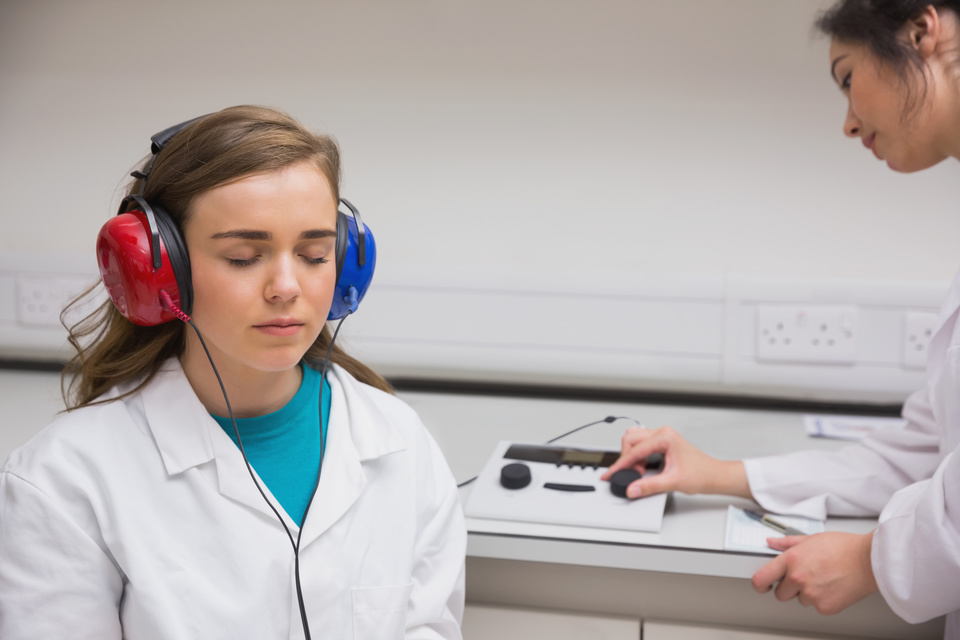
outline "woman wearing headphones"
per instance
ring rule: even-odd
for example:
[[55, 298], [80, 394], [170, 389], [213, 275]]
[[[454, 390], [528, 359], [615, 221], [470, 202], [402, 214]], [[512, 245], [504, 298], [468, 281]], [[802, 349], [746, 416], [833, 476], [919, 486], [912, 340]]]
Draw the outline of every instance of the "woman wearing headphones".
[[[769, 511], [823, 518], [829, 515], [881, 517], [878, 529], [867, 535], [832, 533], [769, 540], [771, 547], [785, 551], [755, 574], [753, 584], [760, 593], [774, 589], [779, 601], [794, 598], [827, 614], [838, 612], [879, 589], [891, 609], [911, 623], [947, 614], [946, 638], [960, 639], [960, 347], [960, 273], [941, 311], [941, 325], [929, 347], [926, 388], [909, 397], [902, 412], [909, 424], [904, 432], [882, 433], [837, 453], [811, 452], [742, 461], [722, 461], [707, 456], [667, 427], [655, 430], [630, 429], [623, 438], [622, 456], [606, 476], [624, 467], [642, 468], [644, 458], [656, 452], [666, 455], [663, 473], [633, 482], [627, 493], [633, 497], [666, 491], [725, 494], [753, 499]], [[818, 19], [819, 30], [832, 37], [829, 71], [850, 104], [843, 129], [896, 171], [920, 171], [951, 157], [960, 160], [960, 0], [935, 2], [907, 0], [842, 0]]]
[[326, 322], [354, 311], [372, 275], [376, 247], [362, 222], [339, 212], [339, 151], [333, 139], [311, 133], [285, 114], [265, 108], [235, 106], [160, 133], [118, 214], [102, 230], [97, 253], [111, 301], [70, 333], [79, 351], [67, 368], [72, 377], [67, 413], [11, 456], [0, 472], [0, 638], [310, 638], [461, 638], [466, 534], [455, 482], [437, 446], [412, 409], [393, 396], [382, 377], [336, 348]]

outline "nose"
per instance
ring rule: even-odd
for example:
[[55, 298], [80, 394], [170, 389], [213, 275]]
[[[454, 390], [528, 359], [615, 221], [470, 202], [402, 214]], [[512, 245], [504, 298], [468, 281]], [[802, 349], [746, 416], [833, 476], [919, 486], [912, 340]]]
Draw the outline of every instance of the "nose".
[[852, 138], [860, 135], [862, 125], [852, 108], [852, 105], [848, 104], [848, 108], [844, 124], [844, 134], [847, 136]]
[[272, 302], [286, 302], [297, 298], [301, 292], [296, 270], [296, 266], [292, 257], [283, 256], [277, 259], [270, 272], [269, 278], [265, 288], [265, 297]]

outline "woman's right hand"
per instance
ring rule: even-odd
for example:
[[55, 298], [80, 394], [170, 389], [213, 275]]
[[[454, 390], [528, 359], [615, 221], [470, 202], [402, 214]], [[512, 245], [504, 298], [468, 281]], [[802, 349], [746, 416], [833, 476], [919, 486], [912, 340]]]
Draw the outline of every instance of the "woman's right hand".
[[751, 497], [743, 465], [740, 461], [723, 461], [709, 456], [687, 441], [670, 427], [666, 426], [654, 430], [638, 427], [628, 429], [622, 439], [621, 455], [602, 477], [606, 481], [618, 470], [629, 468], [644, 471], [646, 459], [653, 454], [662, 454], [664, 458], [663, 470], [658, 474], [651, 474], [633, 482], [627, 489], [627, 498], [634, 498], [672, 491], [678, 491], [689, 494], [706, 493], [733, 495], [746, 498]]

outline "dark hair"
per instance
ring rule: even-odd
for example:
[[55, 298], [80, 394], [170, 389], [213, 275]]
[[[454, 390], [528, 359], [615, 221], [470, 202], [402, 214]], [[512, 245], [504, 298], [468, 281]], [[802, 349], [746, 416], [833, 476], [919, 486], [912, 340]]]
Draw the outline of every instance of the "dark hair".
[[[155, 158], [143, 195], [147, 200], [162, 205], [181, 230], [191, 215], [192, 205], [200, 195], [212, 189], [252, 175], [275, 172], [300, 162], [312, 162], [327, 179], [335, 202], [339, 202], [340, 156], [338, 145], [331, 137], [313, 133], [285, 113], [264, 107], [236, 106], [208, 115], [190, 124], [175, 136]], [[70, 342], [77, 352], [64, 369], [63, 390], [68, 410], [94, 403], [106, 391], [119, 384], [137, 382], [124, 395], [136, 392], [151, 380], [166, 359], [182, 354], [185, 344], [185, 324], [170, 322], [150, 327], [137, 325], [125, 319], [109, 299], [95, 312], [68, 328]], [[341, 365], [358, 380], [390, 392], [390, 383], [334, 345], [330, 361]], [[304, 361], [314, 366], [323, 361], [331, 342], [330, 327], [325, 327], [304, 356]], [[61, 318], [98, 288], [99, 283], [68, 306]], [[135, 178], [128, 190], [129, 194], [141, 193], [142, 181]], [[141, 171], [145, 170], [150, 160], [149, 156], [142, 164]]]
[[[865, 45], [880, 60], [896, 71], [908, 92], [905, 107], [911, 105], [910, 92], [913, 79], [920, 78], [924, 94], [926, 90], [926, 77], [923, 72], [924, 63], [918, 52], [899, 36], [900, 29], [911, 20], [919, 16], [925, 8], [931, 6], [939, 10], [947, 9], [960, 17], [960, 0], [840, 0], [820, 15], [814, 25], [822, 33], [840, 41]], [[919, 73], [910, 75], [911, 68]]]

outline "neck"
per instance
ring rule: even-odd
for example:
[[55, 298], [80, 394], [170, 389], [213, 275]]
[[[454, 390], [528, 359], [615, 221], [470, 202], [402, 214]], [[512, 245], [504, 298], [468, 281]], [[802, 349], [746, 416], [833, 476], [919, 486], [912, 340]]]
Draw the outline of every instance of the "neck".
[[953, 158], [960, 160], [960, 74], [958, 74], [956, 83], [954, 85], [953, 99], [952, 102], [954, 109], [950, 121], [951, 125], [946, 132], [949, 146], [948, 151]]
[[[264, 415], [278, 410], [284, 406], [296, 395], [302, 380], [302, 371], [299, 365], [280, 371], [262, 371], [234, 363], [211, 349], [212, 354], [235, 418], [246, 418]], [[180, 359], [184, 372], [198, 398], [209, 413], [228, 418], [230, 413], [218, 380], [202, 347], [189, 341]]]

